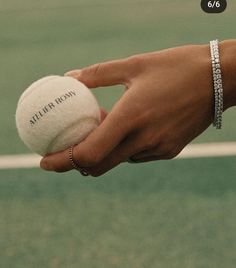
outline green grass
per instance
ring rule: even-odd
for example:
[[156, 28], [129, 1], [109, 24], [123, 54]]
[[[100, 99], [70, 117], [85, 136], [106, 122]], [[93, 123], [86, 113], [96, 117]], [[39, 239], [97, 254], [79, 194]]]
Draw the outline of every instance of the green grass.
[[[234, 158], [225, 159], [189, 160], [178, 160], [138, 166], [128, 164], [114, 170], [100, 179], [84, 179], [76, 172], [58, 175], [53, 173], [45, 177], [45, 172], [33, 169], [31, 170], [1, 171], [0, 190], [0, 251], [1, 267], [104, 267], [144, 268], [173, 267], [199, 268], [204, 267], [235, 267], [235, 260], [236, 241], [234, 233], [236, 221], [235, 202], [236, 181], [235, 183], [236, 162]], [[141, 177], [140, 173], [145, 174], [145, 179]], [[223, 176], [227, 169], [227, 177]], [[175, 174], [183, 174], [177, 178]], [[201, 176], [198, 169], [202, 169]]]
[[[0, 170], [0, 267], [11, 268], [61, 267], [102, 268], [210, 268], [235, 267], [236, 238], [235, 233], [236, 217], [235, 210], [236, 194], [236, 184], [235, 180], [236, 166], [235, 158], [229, 158], [168, 161], [138, 165], [123, 165], [98, 179], [84, 179], [76, 172], [62, 174], [48, 173], [37, 169], [21, 170]], [[66, 0], [35, 1], [37, 0], [10, 1], [0, 0], [0, 118], [1, 122], [0, 141], [1, 154], [23, 153], [28, 151], [18, 138], [15, 127], [14, 116], [17, 100], [24, 89], [34, 80], [49, 74], [61, 74], [70, 69], [78, 68], [94, 63], [188, 43], [205, 43], [214, 38], [224, 39], [235, 38], [235, 23], [236, 1], [228, 1], [228, 8], [225, 13], [218, 15], [207, 15], [200, 10], [200, 1], [188, 0], [127, 0]], [[236, 112], [233, 108], [225, 113], [223, 131], [216, 131], [211, 128], [198, 138], [194, 142], [221, 141], [235, 140], [236, 134], [235, 120]], [[100, 104], [109, 110], [122, 93], [122, 87], [94, 90]]]
[[[79, 68], [94, 63], [173, 46], [189, 43], [205, 43], [214, 38], [224, 39], [236, 37], [232, 26], [235, 22], [236, 3], [232, 3], [226, 12], [221, 15], [208, 15], [202, 12], [197, 1], [121, 1], [64, 1], [50, 1], [44, 2], [24, 0], [19, 2], [15, 0], [12, 5], [0, 0], [0, 31], [1, 35], [0, 50], [1, 63], [0, 68], [0, 87], [1, 91], [0, 106], [1, 129], [0, 136], [0, 147], [2, 153], [17, 153], [26, 151], [25, 147], [18, 138], [15, 127], [14, 116], [17, 100], [22, 92], [32, 81], [49, 74], [61, 74], [70, 69]], [[117, 98], [122, 94], [122, 88], [113, 87], [109, 89], [99, 89], [95, 93], [101, 105], [109, 109]], [[225, 125], [224, 131], [220, 134], [211, 131], [203, 136], [202, 140], [218, 140], [233, 139], [236, 135], [236, 128], [231, 123]], [[235, 115], [235, 110], [226, 115], [226, 121], [231, 122]]]

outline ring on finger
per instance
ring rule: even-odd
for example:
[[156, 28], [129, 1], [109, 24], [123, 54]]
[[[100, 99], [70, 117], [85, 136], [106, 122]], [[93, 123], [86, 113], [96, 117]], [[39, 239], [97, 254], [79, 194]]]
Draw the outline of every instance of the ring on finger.
[[69, 158], [71, 165], [73, 168], [74, 169], [78, 170], [81, 174], [81, 175], [85, 176], [89, 176], [89, 174], [84, 168], [79, 166], [78, 162], [75, 161], [73, 155], [73, 150], [75, 145], [73, 145], [69, 147]]

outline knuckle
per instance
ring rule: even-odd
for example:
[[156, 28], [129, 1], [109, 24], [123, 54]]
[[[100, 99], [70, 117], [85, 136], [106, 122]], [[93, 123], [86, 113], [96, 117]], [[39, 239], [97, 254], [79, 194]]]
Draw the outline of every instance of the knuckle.
[[135, 56], [128, 57], [127, 60], [128, 65], [132, 66], [131, 67], [130, 70], [132, 70], [134, 76], [135, 75], [139, 73], [142, 72], [142, 71], [144, 67], [144, 60], [143, 56], [139, 55], [133, 55]]
[[101, 63], [96, 63], [98, 64], [95, 64], [90, 67], [90, 72], [93, 74], [91, 75], [95, 75], [98, 74], [100, 69], [101, 69]]
[[98, 64], [94, 64], [90, 66], [86, 67], [81, 70], [81, 75], [86, 75], [84, 76], [89, 75], [96, 75], [98, 73], [101, 66], [101, 63], [96, 63]]
[[78, 148], [75, 152], [75, 156], [78, 161], [79, 162], [81, 166], [90, 167], [88, 166], [93, 166], [100, 162], [101, 160], [101, 153], [100, 155], [96, 148], [89, 147], [91, 148], [86, 148], [86, 151], [80, 151]]

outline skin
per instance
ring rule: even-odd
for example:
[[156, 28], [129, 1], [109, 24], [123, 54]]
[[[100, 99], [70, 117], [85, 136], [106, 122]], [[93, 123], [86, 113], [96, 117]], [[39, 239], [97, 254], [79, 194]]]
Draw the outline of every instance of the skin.
[[[171, 159], [178, 155], [184, 147], [207, 128], [213, 122], [214, 99], [212, 79], [212, 72], [209, 45], [188, 45], [130, 57], [125, 59], [96, 64], [80, 70], [71, 71], [66, 74], [79, 80], [91, 88], [95, 88], [120, 84], [124, 85], [125, 91], [123, 95], [114, 106], [109, 114], [101, 108], [102, 122], [83, 142], [74, 147], [73, 155], [76, 162], [92, 176], [99, 176], [125, 161], [130, 157], [138, 162], [142, 162], [165, 159]], [[224, 85], [224, 110], [236, 104], [235, 90], [236, 86], [235, 77], [236, 69], [232, 57], [236, 58], [236, 40], [231, 40], [220, 43], [221, 61]], [[60, 172], [64, 172], [72, 169], [68, 156], [68, 149], [54, 154], [45, 156], [41, 162], [41, 167], [46, 170]]]

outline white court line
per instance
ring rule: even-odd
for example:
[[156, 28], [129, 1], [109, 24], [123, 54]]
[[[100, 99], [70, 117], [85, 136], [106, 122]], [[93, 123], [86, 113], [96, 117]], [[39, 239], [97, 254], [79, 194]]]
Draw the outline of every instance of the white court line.
[[[236, 156], [236, 142], [225, 142], [223, 143], [215, 143], [195, 144], [191, 144], [184, 148], [182, 152], [175, 158], [179, 159], [194, 158], [213, 157]], [[41, 157], [35, 154], [20, 154], [18, 155], [4, 155], [0, 156], [0, 169], [28, 168], [39, 167], [39, 164]]]
[[182, 151], [177, 157], [178, 158], [194, 158], [213, 157], [233, 156], [236, 156], [236, 142], [223, 142], [221, 143], [211, 143], [195, 144], [191, 144], [185, 147]]
[[0, 156], [0, 169], [5, 169], [24, 168], [28, 168], [39, 167], [39, 164], [41, 157], [35, 154], [20, 154], [18, 155], [4, 155]]

